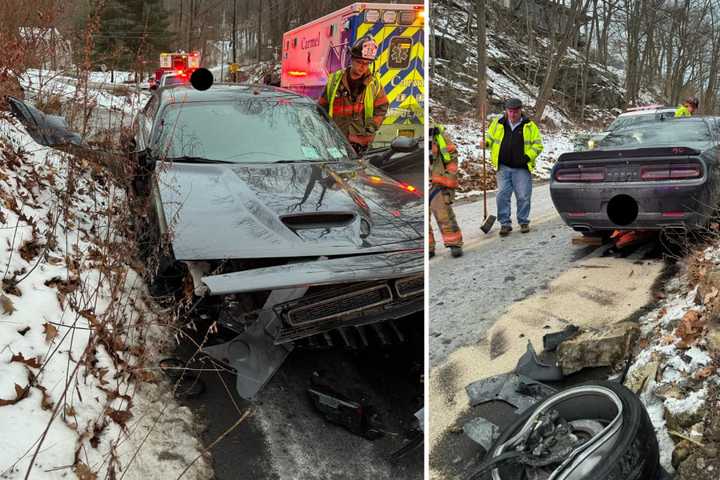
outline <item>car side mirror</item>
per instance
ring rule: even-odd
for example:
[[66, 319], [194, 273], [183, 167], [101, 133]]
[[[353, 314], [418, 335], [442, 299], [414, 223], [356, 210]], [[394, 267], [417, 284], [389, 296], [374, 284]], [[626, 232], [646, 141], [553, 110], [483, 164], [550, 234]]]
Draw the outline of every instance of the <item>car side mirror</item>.
[[417, 149], [418, 145], [418, 140], [419, 139], [401, 136], [395, 138], [391, 143], [391, 150], [398, 152], [406, 153], [411, 152]]

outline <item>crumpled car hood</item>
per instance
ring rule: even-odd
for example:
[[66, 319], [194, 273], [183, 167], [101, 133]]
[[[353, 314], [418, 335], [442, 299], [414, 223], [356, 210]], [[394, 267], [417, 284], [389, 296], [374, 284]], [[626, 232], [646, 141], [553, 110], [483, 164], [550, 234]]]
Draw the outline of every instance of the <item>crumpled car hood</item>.
[[171, 233], [173, 251], [178, 260], [297, 257], [366, 254], [421, 248], [423, 243], [423, 210], [422, 195], [419, 191], [411, 192], [376, 169], [355, 162], [337, 163], [319, 163], [300, 162], [288, 164], [214, 164], [158, 163], [158, 188], [166, 223]]

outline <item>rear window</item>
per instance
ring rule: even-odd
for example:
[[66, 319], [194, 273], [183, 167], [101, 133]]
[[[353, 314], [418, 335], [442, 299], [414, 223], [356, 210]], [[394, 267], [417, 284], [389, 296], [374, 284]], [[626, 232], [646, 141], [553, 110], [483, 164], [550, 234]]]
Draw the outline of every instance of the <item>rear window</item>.
[[666, 118], [670, 118], [674, 117], [674, 111], [670, 111], [668, 112], [658, 112], [650, 114], [630, 115], [617, 117], [608, 127], [608, 131], [624, 128], [634, 125], [645, 123], [652, 122]]
[[165, 78], [163, 86], [167, 86], [184, 84], [186, 81], [185, 79], [179, 76], [171, 76]]
[[695, 121], [683, 118], [675, 119], [674, 118], [660, 121], [645, 122], [612, 131], [599, 143], [599, 147], [621, 147], [636, 148], [650, 146], [684, 146], [691, 143], [710, 143], [713, 139], [707, 125], [704, 121]]

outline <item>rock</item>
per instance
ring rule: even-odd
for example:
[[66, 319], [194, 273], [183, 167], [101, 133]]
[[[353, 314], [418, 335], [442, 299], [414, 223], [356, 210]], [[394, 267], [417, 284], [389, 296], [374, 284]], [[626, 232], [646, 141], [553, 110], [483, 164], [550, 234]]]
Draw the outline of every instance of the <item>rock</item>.
[[670, 398], [675, 399], [680, 399], [684, 397], [684, 394], [682, 390], [678, 385], [671, 383], [657, 385], [653, 392], [656, 396], [663, 400]]
[[677, 470], [681, 464], [690, 456], [691, 452], [691, 444], [685, 440], [681, 440], [675, 447], [672, 453], [671, 463], [673, 467]]
[[701, 405], [697, 408], [678, 409], [676, 408], [668, 408], [668, 403], [666, 402], [664, 406], [664, 418], [665, 418], [668, 430], [680, 432], [690, 429], [694, 425], [703, 421], [703, 416], [705, 408], [703, 408], [704, 404]]
[[637, 339], [639, 335], [639, 329], [636, 324], [629, 322], [623, 322], [608, 327], [605, 331], [597, 332], [585, 332], [573, 339], [563, 342], [558, 348], [558, 363], [564, 375], [568, 375], [588, 367], [611, 366], [626, 359], [628, 349]]
[[643, 390], [650, 380], [655, 380], [659, 366], [659, 362], [655, 361], [651, 361], [641, 367], [634, 369], [628, 376], [625, 381], [625, 386], [638, 395]]

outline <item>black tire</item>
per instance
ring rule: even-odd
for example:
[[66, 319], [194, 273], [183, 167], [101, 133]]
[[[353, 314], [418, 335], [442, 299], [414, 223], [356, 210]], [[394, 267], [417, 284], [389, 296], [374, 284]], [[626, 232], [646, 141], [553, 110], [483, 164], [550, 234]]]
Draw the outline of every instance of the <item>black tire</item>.
[[[617, 442], [602, 462], [587, 475], [587, 480], [656, 480], [659, 470], [659, 450], [654, 428], [644, 407], [636, 395], [618, 383], [603, 381], [591, 384], [608, 388], [618, 395], [623, 405], [622, 428]], [[491, 459], [495, 451], [518, 431], [542, 402], [537, 404], [521, 414], [515, 422], [503, 431], [486, 456], [485, 461]], [[577, 403], [577, 418], [562, 415], [569, 421], [584, 418], [599, 418], [603, 413], [593, 407], [592, 403], [579, 399]], [[519, 480], [524, 478], [521, 467], [508, 462], [498, 464], [497, 469], [502, 480]], [[488, 480], [492, 478], [489, 472], [473, 478]], [[604, 412], [607, 416], [610, 412]]]

